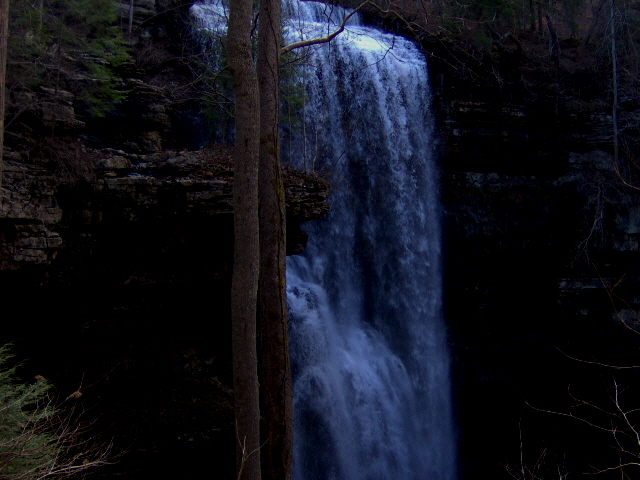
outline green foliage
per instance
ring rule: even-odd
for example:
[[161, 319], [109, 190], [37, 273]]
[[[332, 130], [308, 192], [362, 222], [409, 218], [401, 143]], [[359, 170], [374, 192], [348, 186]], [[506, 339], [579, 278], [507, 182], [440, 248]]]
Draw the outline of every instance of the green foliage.
[[106, 464], [106, 456], [110, 451], [110, 445], [96, 444], [93, 436], [88, 436], [90, 426], [80, 421], [79, 415], [75, 414], [74, 401], [83, 395], [78, 391], [71, 394], [66, 401], [71, 401], [65, 409], [57, 408], [51, 400], [49, 383], [42, 377], [36, 376], [33, 383], [25, 383], [17, 378], [16, 369], [10, 347], [6, 345], [0, 348], [0, 480], [40, 480], [46, 478], [66, 479], [92, 468]]
[[126, 96], [126, 91], [122, 88], [116, 72], [129, 58], [128, 49], [117, 21], [116, 11], [117, 3], [110, 0], [16, 0], [11, 2], [7, 82], [11, 91], [18, 92], [44, 85], [72, 91], [82, 103], [89, 115], [102, 116]]
[[309, 70], [304, 66], [307, 54], [306, 48], [298, 52], [289, 52], [282, 58], [281, 79], [281, 90], [280, 94], [281, 102], [281, 122], [282, 128], [286, 131], [298, 131], [302, 128], [303, 110], [307, 101], [306, 87]]
[[37, 381], [31, 385], [16, 381], [15, 366], [9, 366], [12, 358], [8, 346], [0, 347], [0, 478], [6, 479], [21, 478], [31, 476], [36, 477], [52, 468], [59, 454], [54, 436], [43, 428], [56, 414], [50, 404], [47, 392], [49, 388], [45, 381]]

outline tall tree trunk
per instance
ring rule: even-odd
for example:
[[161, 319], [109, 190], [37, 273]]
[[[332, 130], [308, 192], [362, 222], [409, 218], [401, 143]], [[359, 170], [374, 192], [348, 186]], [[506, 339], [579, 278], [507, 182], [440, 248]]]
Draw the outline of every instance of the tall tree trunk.
[[134, 11], [134, 0], [130, 0], [129, 12], [128, 17], [128, 28], [127, 32], [129, 36], [132, 34], [133, 25]]
[[559, 66], [559, 57], [560, 49], [558, 36], [552, 21], [550, 13], [546, 13], [545, 17], [549, 34], [549, 51], [553, 61], [555, 67], [558, 68]]
[[542, 0], [538, 0], [537, 4], [538, 10], [537, 9], [538, 17], [538, 30], [539, 34], [543, 34], [543, 19], [542, 21], [543, 15]]
[[587, 44], [588, 45], [597, 25], [600, 13], [603, 7], [607, 0], [600, 0], [599, 4], [598, 4], [597, 8], [592, 8], [592, 13], [593, 17], [591, 22], [587, 33], [585, 37], [581, 43], [581, 48], [586, 48]]
[[[5, 107], [6, 85], [7, 42], [8, 38], [9, 1], [10, 0], [0, 0], [0, 190], [2, 187], [3, 163], [4, 139], [4, 127]], [[1, 203], [1, 195], [0, 200]]]
[[615, 17], [615, 0], [611, 0], [610, 23], [611, 21], [611, 47], [612, 69], [612, 86], [613, 92], [612, 115], [613, 133], [614, 155], [614, 161], [617, 166], [619, 158], [619, 143], [618, 139], [619, 135], [618, 128], [618, 85], [617, 62], [617, 49], [616, 40]]
[[258, 175], [259, 143], [260, 122], [258, 114], [259, 108], [259, 97], [257, 75], [252, 55], [250, 39], [252, 15], [252, 0], [230, 0], [227, 42], [228, 63], [233, 81], [235, 103], [236, 137], [234, 155], [234, 261], [231, 292], [233, 369], [236, 424], [237, 461], [238, 479], [243, 480], [260, 480], [260, 424], [256, 332], [257, 295], [259, 271]]
[[260, 248], [261, 262], [259, 292], [259, 321], [261, 337], [261, 411], [263, 419], [262, 454], [262, 475], [264, 480], [289, 480], [291, 476], [293, 437], [292, 388], [289, 358], [287, 314], [285, 284], [286, 237], [286, 218], [284, 189], [279, 151], [279, 65], [281, 42], [281, 0], [262, 0], [260, 6], [258, 41], [258, 73], [260, 89]]
[[43, 30], [44, 7], [44, 0], [38, 0], [37, 4], [38, 18], [38, 29], [37, 34], [42, 36]]
[[533, 0], [529, 0], [530, 23], [530, 30], [531, 32], [535, 32], [536, 25], [535, 18], [536, 18], [535, 7]]

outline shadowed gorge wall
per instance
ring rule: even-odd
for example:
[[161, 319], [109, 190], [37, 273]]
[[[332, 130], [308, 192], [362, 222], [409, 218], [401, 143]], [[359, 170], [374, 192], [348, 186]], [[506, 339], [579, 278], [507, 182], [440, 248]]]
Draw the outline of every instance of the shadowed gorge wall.
[[[634, 324], [637, 305], [638, 261], [636, 215], [640, 198], [636, 189], [623, 185], [629, 161], [623, 156], [616, 167], [613, 159], [610, 108], [598, 100], [563, 95], [541, 82], [528, 91], [519, 90], [520, 83], [493, 90], [460, 81], [459, 73], [444, 66], [436, 96], [444, 210], [445, 306], [456, 353], [458, 400], [463, 478], [479, 470], [505, 475], [505, 464], [518, 464], [522, 437], [525, 459], [532, 466], [547, 447], [547, 465], [579, 473], [616, 461], [613, 436], [588, 428], [580, 422], [535, 409], [569, 414], [569, 406], [588, 399], [602, 406], [611, 404], [607, 397], [613, 387], [613, 375], [627, 387], [635, 383], [633, 372], [616, 372], [578, 361], [585, 360], [617, 365], [635, 364], [638, 336], [622, 325], [621, 318]], [[619, 113], [628, 120], [638, 113], [633, 103]]]

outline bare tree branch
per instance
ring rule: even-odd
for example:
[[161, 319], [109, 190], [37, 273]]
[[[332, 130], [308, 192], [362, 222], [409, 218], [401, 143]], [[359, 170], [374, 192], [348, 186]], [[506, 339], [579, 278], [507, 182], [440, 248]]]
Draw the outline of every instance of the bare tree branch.
[[366, 0], [344, 17], [338, 29], [326, 36], [294, 42], [280, 49], [280, 54], [281, 56], [295, 49], [329, 42], [341, 33], [343, 32], [349, 19], [366, 5], [371, 4], [371, 0]]

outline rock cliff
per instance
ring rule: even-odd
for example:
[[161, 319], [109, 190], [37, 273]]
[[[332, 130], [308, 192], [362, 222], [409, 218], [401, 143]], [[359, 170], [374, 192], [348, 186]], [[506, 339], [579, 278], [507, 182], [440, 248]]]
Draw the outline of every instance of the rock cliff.
[[[435, 57], [431, 64], [442, 176], [441, 181], [444, 221], [446, 315], [450, 325], [461, 433], [461, 457], [463, 478], [472, 478], [480, 469], [484, 475], [504, 475], [504, 465], [516, 462], [521, 439], [526, 437], [525, 456], [539, 454], [548, 448], [549, 464], [563, 463], [565, 471], [584, 472], [587, 468], [585, 460], [607, 463], [613, 439], [602, 437], [575, 421], [539, 410], [567, 413], [576, 397], [606, 404], [606, 392], [613, 380], [594, 382], [594, 377], [612, 374], [584, 361], [618, 365], [634, 364], [639, 339], [632, 331], [637, 323], [639, 276], [638, 266], [638, 209], [640, 193], [635, 183], [636, 170], [629, 149], [616, 160], [613, 154], [611, 107], [606, 78], [595, 65], [572, 70], [572, 50], [563, 52], [561, 71], [523, 61], [505, 66], [496, 61], [493, 75], [505, 81], [491, 87], [492, 80], [480, 81], [453, 67], [454, 60], [443, 61], [437, 45], [430, 45]], [[637, 102], [627, 101], [619, 112], [627, 129], [637, 128]], [[583, 81], [590, 70], [590, 81], [580, 93], [570, 87]], [[628, 386], [637, 381], [621, 374], [617, 380]]]
[[[201, 147], [206, 137], [199, 92], [190, 88], [193, 79], [188, 57], [189, 31], [184, 22], [188, 5], [181, 2], [136, 0], [121, 3], [119, 13], [133, 56], [116, 74], [126, 96], [102, 117], [89, 115], [77, 95], [76, 82], [87, 80], [71, 67], [75, 60], [67, 55], [63, 70], [53, 66], [59, 85], [12, 89], [11, 123], [7, 131], [0, 205], [0, 294], [4, 302], [1, 342], [13, 342], [18, 356], [27, 360], [20, 372], [26, 379], [38, 374], [52, 381], [63, 399], [77, 389], [84, 393], [79, 400], [96, 436], [114, 442], [114, 454], [122, 456], [116, 464], [95, 474], [101, 476], [196, 478], [212, 460], [220, 477], [234, 477], [233, 403], [230, 358], [229, 292], [232, 261], [232, 208], [233, 170], [229, 145]], [[288, 253], [302, 252], [307, 238], [300, 224], [326, 215], [329, 183], [316, 176], [285, 169]]]
[[[28, 269], [37, 266], [64, 271], [69, 267], [59, 260], [59, 253], [69, 259], [88, 251], [89, 245], [102, 244], [101, 232], [117, 229], [136, 229], [143, 231], [160, 223], [190, 225], [217, 227], [216, 238], [231, 243], [230, 218], [232, 210], [233, 169], [229, 147], [223, 145], [195, 152], [162, 151], [150, 154], [127, 153], [121, 150], [105, 149], [96, 150], [79, 144], [73, 154], [81, 156], [72, 160], [83, 164], [83, 178], [65, 179], [63, 166], [47, 167], [47, 160], [42, 158], [25, 162], [16, 151], [5, 156], [5, 183], [2, 193], [0, 234], [3, 241], [0, 248], [0, 269], [4, 271]], [[305, 236], [299, 227], [300, 223], [323, 217], [329, 208], [326, 201], [329, 190], [327, 182], [316, 176], [285, 169], [285, 184], [290, 252], [302, 252]], [[163, 243], [156, 237], [155, 242]]]

